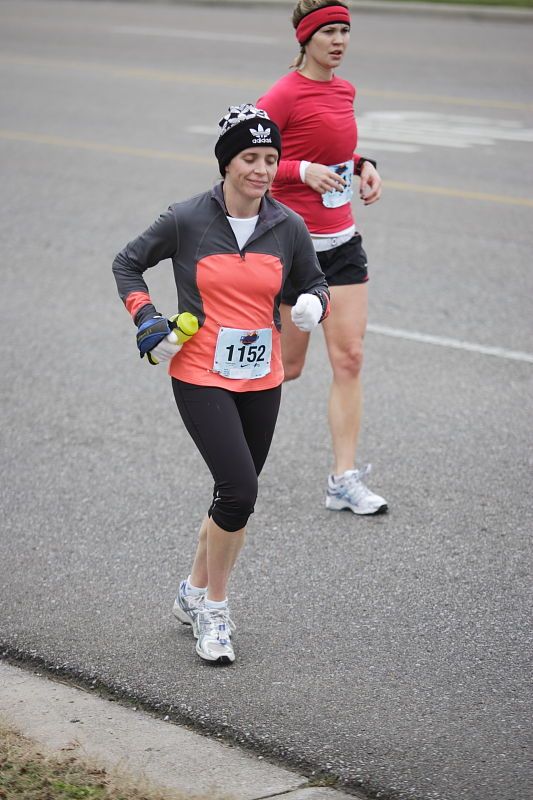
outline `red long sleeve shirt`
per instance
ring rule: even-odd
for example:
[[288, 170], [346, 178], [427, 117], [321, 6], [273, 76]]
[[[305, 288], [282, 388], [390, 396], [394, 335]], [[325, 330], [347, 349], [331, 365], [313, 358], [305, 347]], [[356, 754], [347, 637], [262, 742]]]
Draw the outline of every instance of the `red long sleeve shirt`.
[[351, 202], [337, 208], [327, 208], [323, 205], [321, 195], [302, 182], [300, 176], [300, 164], [302, 160], [331, 166], [353, 159], [356, 165], [360, 157], [354, 152], [357, 145], [357, 127], [353, 105], [356, 92], [355, 87], [347, 81], [336, 76], [326, 82], [312, 80], [295, 71], [286, 75], [276, 82], [267, 93], [258, 100], [257, 106], [265, 110], [280, 129], [282, 140], [282, 157], [272, 189], [274, 197], [287, 205], [303, 217], [310, 232], [320, 234], [333, 234], [349, 228], [354, 223]]

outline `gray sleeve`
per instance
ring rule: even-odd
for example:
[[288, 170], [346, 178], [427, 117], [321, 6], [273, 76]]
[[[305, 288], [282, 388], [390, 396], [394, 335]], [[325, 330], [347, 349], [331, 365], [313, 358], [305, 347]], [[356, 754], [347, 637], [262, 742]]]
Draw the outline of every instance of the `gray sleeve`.
[[296, 226], [292, 266], [289, 273], [291, 282], [299, 294], [305, 293], [314, 294], [321, 300], [323, 311], [321, 322], [329, 313], [329, 306], [330, 294], [326, 279], [319, 263], [309, 232], [303, 220], [299, 218], [295, 219]]
[[[172, 206], [158, 218], [148, 229], [131, 241], [118, 253], [113, 262], [112, 268], [116, 282], [119, 295], [123, 302], [127, 305], [127, 299], [131, 294], [147, 296], [147, 305], [151, 307], [142, 309], [142, 317], [151, 316], [156, 313], [154, 307], [150, 303], [148, 287], [142, 274], [148, 269], [156, 265], [161, 261], [174, 256], [178, 249], [178, 231], [176, 217]], [[136, 324], [140, 324], [139, 313], [135, 319]]]

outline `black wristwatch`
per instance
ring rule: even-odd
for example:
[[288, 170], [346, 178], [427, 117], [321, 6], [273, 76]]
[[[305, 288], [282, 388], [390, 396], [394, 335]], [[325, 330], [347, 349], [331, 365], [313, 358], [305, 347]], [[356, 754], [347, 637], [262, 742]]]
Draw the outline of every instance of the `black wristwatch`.
[[314, 295], [317, 296], [321, 303], [322, 307], [322, 314], [319, 323], [323, 320], [329, 305], [330, 298], [329, 293], [327, 294], [319, 289], [313, 292]]
[[354, 173], [357, 177], [361, 175], [362, 168], [365, 162], [369, 162], [377, 169], [377, 162], [369, 158], [361, 157], [357, 163], [355, 167]]

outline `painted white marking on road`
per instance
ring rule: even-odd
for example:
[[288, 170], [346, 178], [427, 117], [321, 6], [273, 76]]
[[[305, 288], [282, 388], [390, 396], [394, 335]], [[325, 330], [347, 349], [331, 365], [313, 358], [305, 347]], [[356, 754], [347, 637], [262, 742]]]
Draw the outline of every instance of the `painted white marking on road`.
[[403, 111], [387, 111], [385, 112], [369, 112], [358, 116], [358, 123], [361, 139], [379, 141], [461, 149], [478, 146], [495, 146], [499, 141], [533, 143], [533, 129], [523, 127], [519, 121], [434, 113]]
[[533, 363], [533, 354], [519, 351], [514, 351], [503, 348], [486, 346], [446, 337], [430, 335], [417, 332], [393, 328], [377, 324], [370, 324], [366, 327], [369, 332], [387, 336], [394, 338], [402, 339], [472, 352], [483, 355], [487, 355], [505, 359], [521, 361], [528, 363]]
[[266, 36], [259, 36], [248, 34], [244, 34], [187, 30], [169, 28], [122, 26], [117, 26], [110, 29], [115, 33], [162, 37], [171, 38], [176, 38], [222, 42], [232, 42], [248, 44], [258, 44], [275, 45], [280, 43], [277, 38]]
[[363, 136], [358, 138], [358, 150], [371, 152], [372, 151], [388, 152], [411, 153], [419, 153], [420, 147], [413, 145], [394, 142], [388, 142], [376, 140]]

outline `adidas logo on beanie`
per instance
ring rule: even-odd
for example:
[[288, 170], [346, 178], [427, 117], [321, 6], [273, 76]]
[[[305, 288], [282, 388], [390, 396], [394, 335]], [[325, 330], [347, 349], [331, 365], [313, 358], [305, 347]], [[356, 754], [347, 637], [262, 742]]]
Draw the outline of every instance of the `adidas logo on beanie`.
[[271, 146], [278, 150], [278, 160], [281, 155], [281, 138], [279, 130], [275, 123], [269, 118], [266, 112], [250, 104], [244, 104], [229, 107], [227, 114], [219, 121], [219, 137], [215, 147], [215, 155], [219, 164], [220, 173], [224, 178], [226, 165], [240, 152], [251, 147], [260, 146]]

